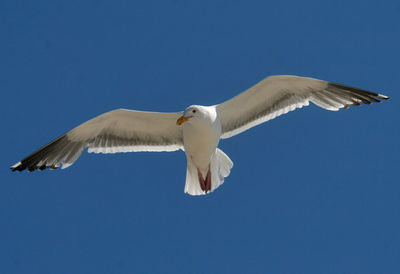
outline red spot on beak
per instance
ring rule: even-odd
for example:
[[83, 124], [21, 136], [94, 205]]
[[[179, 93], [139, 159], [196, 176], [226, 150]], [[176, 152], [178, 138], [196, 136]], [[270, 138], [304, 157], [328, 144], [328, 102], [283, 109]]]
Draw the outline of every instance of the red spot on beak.
[[176, 121], [177, 125], [181, 125], [185, 122], [189, 120], [192, 116], [184, 117], [186, 116], [182, 116]]

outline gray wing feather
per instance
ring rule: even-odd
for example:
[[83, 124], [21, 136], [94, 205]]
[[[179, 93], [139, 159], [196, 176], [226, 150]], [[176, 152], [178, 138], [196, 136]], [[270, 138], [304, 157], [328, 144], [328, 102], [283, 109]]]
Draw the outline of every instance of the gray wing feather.
[[182, 149], [182, 129], [175, 124], [181, 113], [160, 113], [135, 111], [119, 109], [101, 115], [84, 123], [46, 145], [11, 167], [11, 171], [21, 171], [27, 169], [31, 171], [38, 169], [42, 170], [47, 168], [54, 169], [59, 167], [66, 168], [73, 164], [79, 157], [87, 146], [89, 152], [100, 153], [134, 152], [135, 151], [171, 151]]
[[250, 128], [272, 119], [288, 112], [304, 106], [308, 106], [310, 101], [322, 108], [333, 111], [347, 108], [352, 105], [369, 104], [372, 102], [380, 102], [380, 99], [390, 99], [387, 96], [380, 94], [356, 88], [335, 83], [310, 78], [282, 75], [284, 76], [272, 76], [265, 79], [251, 88], [235, 97], [215, 107], [221, 120], [222, 130], [222, 134], [221, 138], [228, 138], [238, 134]]

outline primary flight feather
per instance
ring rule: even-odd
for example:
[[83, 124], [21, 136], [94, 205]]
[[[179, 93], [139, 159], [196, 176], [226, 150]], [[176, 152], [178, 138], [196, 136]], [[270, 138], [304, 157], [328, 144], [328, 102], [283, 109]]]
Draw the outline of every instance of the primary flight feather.
[[55, 169], [59, 167], [66, 168], [73, 164], [81, 154], [84, 149], [88, 147], [88, 152], [101, 153], [109, 153], [143, 151], [173, 151], [181, 149], [185, 151], [187, 158], [187, 168], [185, 188], [185, 193], [193, 195], [201, 195], [211, 192], [221, 185], [229, 174], [233, 164], [229, 157], [217, 147], [220, 139], [229, 138], [255, 126], [288, 112], [308, 105], [310, 101], [320, 107], [332, 111], [347, 108], [352, 105], [368, 104], [390, 98], [384, 95], [352, 87], [316, 79], [293, 76], [270, 76], [249, 89], [233, 98], [221, 104], [212, 106], [204, 106], [194, 105], [179, 113], [168, 113], [146, 112], [120, 109], [102, 114], [82, 124], [56, 139], [11, 167], [12, 171]]

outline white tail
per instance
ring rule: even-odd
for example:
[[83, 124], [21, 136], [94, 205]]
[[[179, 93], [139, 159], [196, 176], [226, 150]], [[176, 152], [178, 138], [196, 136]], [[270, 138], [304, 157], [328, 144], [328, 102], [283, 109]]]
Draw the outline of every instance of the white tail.
[[210, 165], [211, 173], [211, 191], [205, 192], [201, 187], [198, 176], [198, 172], [196, 167], [189, 157], [187, 160], [187, 165], [186, 182], [184, 192], [193, 195], [203, 195], [211, 192], [223, 184], [225, 177], [229, 176], [230, 170], [233, 166], [233, 163], [229, 157], [221, 150], [217, 148], [214, 154], [211, 159]]

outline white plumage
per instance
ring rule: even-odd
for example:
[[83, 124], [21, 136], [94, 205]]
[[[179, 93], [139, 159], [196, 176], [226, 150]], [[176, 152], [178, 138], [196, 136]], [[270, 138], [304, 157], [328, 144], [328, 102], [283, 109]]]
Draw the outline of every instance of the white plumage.
[[389, 97], [376, 93], [338, 84], [310, 78], [291, 76], [271, 76], [235, 97], [221, 104], [212, 106], [202, 106], [194, 105], [189, 107], [182, 113], [162, 113], [137, 111], [120, 109], [105, 113], [82, 124], [63, 135], [11, 167], [13, 171], [44, 169], [48, 168], [55, 169], [59, 167], [66, 168], [73, 164], [81, 154], [84, 149], [88, 147], [88, 152], [101, 153], [109, 153], [143, 151], [173, 151], [181, 149], [185, 151], [187, 158], [187, 168], [185, 192], [195, 196], [208, 193], [219, 187], [230, 173], [233, 163], [225, 153], [218, 149], [220, 139], [229, 138], [255, 126], [288, 112], [308, 105], [310, 101], [322, 108], [333, 111], [345, 108], [351, 105], [369, 104]]

